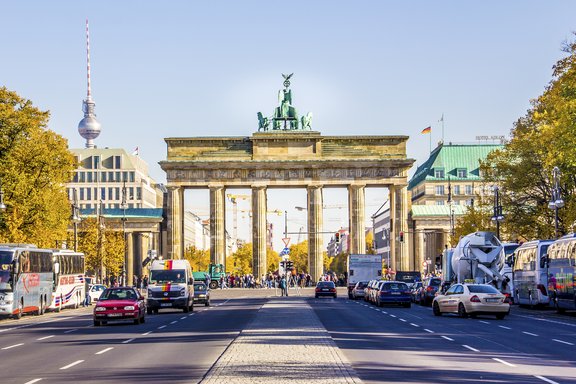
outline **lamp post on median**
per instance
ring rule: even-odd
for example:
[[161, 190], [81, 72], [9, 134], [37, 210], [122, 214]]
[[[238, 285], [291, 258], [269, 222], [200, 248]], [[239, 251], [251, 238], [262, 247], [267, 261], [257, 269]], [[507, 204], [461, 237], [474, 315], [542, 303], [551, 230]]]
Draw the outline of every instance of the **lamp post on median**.
[[494, 186], [494, 206], [493, 215], [490, 219], [496, 223], [496, 234], [498, 239], [500, 240], [500, 224], [504, 219], [504, 217], [502, 211], [502, 206], [500, 203], [500, 199], [499, 188], [498, 186]]
[[556, 165], [553, 169], [553, 178], [554, 186], [552, 190], [552, 198], [548, 205], [548, 209], [553, 209], [555, 213], [555, 238], [558, 238], [559, 224], [558, 209], [564, 207], [564, 202], [561, 196], [561, 190], [559, 184], [560, 173], [559, 169]]
[[4, 192], [2, 188], [1, 179], [0, 182], [0, 211], [2, 212], [6, 210], [6, 206], [4, 202]]

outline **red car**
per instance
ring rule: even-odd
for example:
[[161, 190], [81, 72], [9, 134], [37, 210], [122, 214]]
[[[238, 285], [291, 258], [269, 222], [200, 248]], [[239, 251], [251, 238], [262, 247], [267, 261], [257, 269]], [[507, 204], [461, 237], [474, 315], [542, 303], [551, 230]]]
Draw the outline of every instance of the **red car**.
[[106, 324], [110, 321], [124, 321], [128, 320], [132, 321], [136, 324], [145, 323], [146, 303], [144, 297], [135, 289], [131, 287], [118, 287], [116, 288], [107, 288], [101, 295], [94, 309], [94, 326], [99, 326], [102, 324]]

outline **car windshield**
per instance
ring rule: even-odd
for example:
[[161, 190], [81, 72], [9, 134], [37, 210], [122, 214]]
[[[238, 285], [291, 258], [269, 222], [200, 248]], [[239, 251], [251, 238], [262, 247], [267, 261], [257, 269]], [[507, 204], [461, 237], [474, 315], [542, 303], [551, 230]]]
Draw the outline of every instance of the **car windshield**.
[[431, 279], [429, 285], [432, 286], [440, 286], [441, 282], [441, 280], [439, 279]]
[[408, 286], [404, 283], [387, 283], [383, 284], [382, 290], [408, 290]]
[[169, 283], [186, 283], [185, 276], [185, 270], [181, 269], [175, 269], [173, 270], [151, 270], [150, 275], [150, 283], [154, 284]]
[[500, 293], [495, 287], [488, 285], [468, 285], [468, 290], [472, 293], [479, 293], [496, 294]]
[[356, 286], [358, 288], [363, 288], [367, 286], [367, 283], [365, 282], [358, 282]]
[[335, 287], [335, 286], [334, 282], [318, 282], [317, 287], [324, 288], [331, 288]]
[[135, 300], [137, 297], [136, 292], [132, 289], [106, 289], [100, 297], [100, 300]]
[[96, 285], [92, 287], [92, 291], [102, 291], [106, 289], [107, 288], [103, 285]]
[[205, 291], [206, 289], [206, 285], [202, 284], [194, 284], [194, 290], [197, 291]]

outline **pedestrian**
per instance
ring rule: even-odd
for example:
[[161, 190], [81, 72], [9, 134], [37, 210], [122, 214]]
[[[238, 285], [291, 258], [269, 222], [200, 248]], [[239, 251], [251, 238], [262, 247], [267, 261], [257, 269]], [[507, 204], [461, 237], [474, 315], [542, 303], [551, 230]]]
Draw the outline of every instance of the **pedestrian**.
[[285, 275], [283, 275], [280, 281], [281, 296], [288, 296], [288, 292], [286, 279]]

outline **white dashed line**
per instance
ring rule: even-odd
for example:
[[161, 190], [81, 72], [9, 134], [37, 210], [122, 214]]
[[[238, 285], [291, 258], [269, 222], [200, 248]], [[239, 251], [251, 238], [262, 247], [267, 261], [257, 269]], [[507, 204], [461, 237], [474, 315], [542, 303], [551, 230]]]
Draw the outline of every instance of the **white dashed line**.
[[427, 329], [425, 329], [423, 330], [429, 333], [436, 333], [434, 331]]
[[38, 379], [34, 379], [27, 382], [24, 384], [33, 384], [38, 382], [42, 380], [42, 378], [36, 378]]
[[562, 340], [556, 339], [551, 339], [556, 342], [565, 344], [570, 345], [574, 345], [573, 343], [567, 342]]
[[122, 344], [126, 344], [131, 342], [135, 340], [134, 338], [130, 338], [132, 339], [128, 339], [122, 342]]
[[173, 324], [175, 324], [179, 321], [174, 321], [170, 322], [171, 326]]
[[37, 340], [39, 341], [48, 339], [56, 336], [54, 335], [49, 335], [51, 336], [47, 336], [36, 339]]
[[535, 337], [539, 336], [539, 335], [532, 333], [523, 331], [522, 333], [532, 336], [536, 336]]
[[383, 315], [384, 314], [388, 314], [388, 312], [382, 310]]
[[78, 330], [79, 329], [73, 329], [63, 332], [66, 334], [74, 332]]
[[183, 320], [186, 319], [186, 316], [184, 316], [179, 319]]
[[412, 323], [409, 324], [415, 327], [421, 327], [419, 325]]
[[455, 340], [451, 338], [446, 336], [440, 336], [443, 338], [449, 341], [453, 341]]
[[388, 316], [395, 318], [396, 318], [396, 316], [391, 314]]
[[63, 367], [59, 368], [61, 370], [65, 370], [70, 368], [83, 362], [85, 361], [83, 360], [80, 360], [76, 361]]
[[560, 384], [556, 382], [545, 377], [537, 375], [533, 376], [548, 383], [553, 384]]
[[480, 320], [479, 322], [482, 323], [486, 324], [490, 324], [490, 322]]
[[13, 345], [6, 347], [2, 348], [2, 350], [6, 350], [14, 348], [20, 346], [24, 345], [24, 343], [21, 343]]
[[405, 322], [406, 322], [406, 320], [401, 318], [399, 318], [400, 321]]
[[148, 335], [152, 333], [152, 331], [148, 331], [148, 332], [141, 334], [144, 336]]
[[467, 345], [461, 345], [464, 347], [474, 352], [479, 352], [479, 350], [474, 348]]
[[512, 328], [505, 326], [499, 325], [499, 327], [504, 329], [511, 330]]
[[108, 347], [110, 348], [107, 348], [95, 353], [96, 355], [100, 355], [105, 353], [115, 348], [111, 347]]
[[493, 360], [494, 360], [508, 366], [512, 367], [516, 367], [515, 365], [507, 362], [498, 358], [493, 358]]
[[161, 325], [163, 326], [160, 326], [156, 329], [162, 329], [166, 327], [166, 325]]

